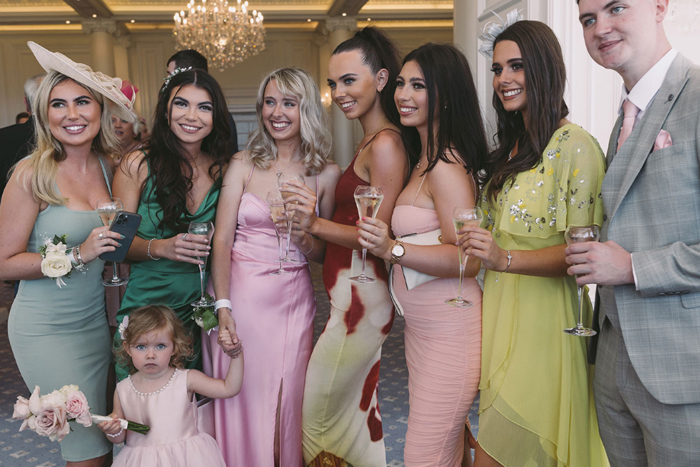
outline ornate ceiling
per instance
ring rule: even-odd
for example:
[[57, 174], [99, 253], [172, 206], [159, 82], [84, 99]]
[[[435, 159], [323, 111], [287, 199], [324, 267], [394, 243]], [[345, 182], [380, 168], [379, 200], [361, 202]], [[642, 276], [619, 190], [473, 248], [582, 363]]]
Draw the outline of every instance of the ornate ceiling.
[[[131, 30], [160, 29], [172, 28], [174, 13], [184, 8], [188, 0], [0, 0], [0, 30], [44, 29], [57, 30], [61, 28], [72, 29], [78, 27], [82, 21], [95, 18], [115, 20]], [[454, 0], [295, 0], [291, 1], [275, 0], [249, 0], [250, 8], [260, 10], [264, 15], [266, 28], [291, 28], [314, 29], [326, 18], [345, 14], [363, 22], [380, 22], [383, 27], [391, 27], [392, 23], [406, 27], [407, 23], [415, 27], [451, 27]], [[229, 0], [234, 5], [236, 0]]]

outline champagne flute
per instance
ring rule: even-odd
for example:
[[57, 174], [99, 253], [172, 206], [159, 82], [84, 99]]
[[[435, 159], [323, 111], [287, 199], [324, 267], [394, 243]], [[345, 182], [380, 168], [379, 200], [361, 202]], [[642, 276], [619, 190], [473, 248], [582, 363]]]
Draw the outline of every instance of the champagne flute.
[[[382, 202], [384, 197], [381, 187], [376, 187], [360, 185], [355, 188], [354, 197], [356, 203], [360, 219], [367, 217], [375, 218]], [[362, 248], [362, 271], [359, 276], [355, 276], [348, 278], [352, 281], [360, 283], [372, 283], [377, 281], [374, 278], [367, 276], [365, 272], [366, 266], [366, 260], [367, 248]]]
[[[479, 226], [483, 218], [482, 210], [478, 207], [471, 208], [455, 207], [452, 214], [452, 219], [456, 234], [459, 236], [459, 231], [466, 225], [472, 225]], [[462, 254], [462, 249], [458, 247], [459, 266], [460, 274], [459, 278], [458, 297], [446, 300], [445, 303], [457, 307], [467, 308], [473, 306], [473, 302], [466, 300], [462, 297], [462, 289], [464, 273], [468, 256]]]
[[294, 215], [289, 208], [291, 204], [286, 202], [287, 199], [294, 195], [294, 193], [285, 190], [289, 181], [297, 181], [303, 184], [305, 183], [303, 175], [296, 173], [281, 173], [276, 180], [282, 197], [285, 202], [284, 204], [285, 208], [285, 213], [287, 220], [286, 252], [282, 261], [287, 262], [301, 262], [290, 257], [290, 245], [291, 233]]
[[283, 216], [286, 220], [287, 215], [285, 210], [284, 201], [279, 191], [275, 190], [268, 192], [266, 199], [269, 208], [277, 239], [278, 249], [279, 269], [269, 273], [271, 275], [279, 275], [288, 273], [283, 269], [282, 262], [282, 246], [281, 239], [284, 235], [286, 229], [284, 227], [278, 219]]
[[[123, 210], [123, 204], [119, 198], [109, 197], [97, 199], [96, 206], [96, 210], [104, 226], [111, 226], [111, 224], [118, 212]], [[103, 285], [110, 287], [114, 287], [124, 285], [128, 283], [128, 278], [119, 277], [117, 262], [112, 262], [112, 266], [113, 270], [112, 274], [112, 278], [102, 281]]]
[[[196, 257], [204, 263], [198, 264], [200, 275], [200, 279], [201, 295], [200, 299], [191, 303], [191, 306], [196, 307], [206, 307], [214, 305], [214, 302], [205, 297], [205, 273], [207, 261], [207, 256]], [[206, 236], [210, 243], [214, 233], [214, 224], [211, 222], [190, 222], [188, 230], [188, 234]]]
[[[568, 226], [565, 233], [565, 237], [567, 245], [584, 242], [597, 242], [600, 237], [599, 227], [595, 225], [587, 226]], [[584, 286], [578, 286], [578, 321], [576, 327], [572, 328], [567, 328], [562, 331], [565, 333], [581, 337], [593, 336], [598, 333], [594, 330], [583, 326], [582, 321], [583, 296]]]

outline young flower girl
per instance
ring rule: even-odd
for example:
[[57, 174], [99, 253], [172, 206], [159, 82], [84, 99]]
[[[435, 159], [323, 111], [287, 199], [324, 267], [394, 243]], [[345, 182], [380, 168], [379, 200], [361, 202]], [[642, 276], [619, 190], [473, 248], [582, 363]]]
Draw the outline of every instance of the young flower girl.
[[[214, 398], [227, 398], [237, 395], [241, 388], [243, 373], [243, 360], [241, 350], [232, 358], [225, 380], [211, 378], [196, 370], [183, 370], [183, 363], [192, 351], [191, 340], [183, 325], [170, 308], [162, 306], [145, 306], [133, 312], [128, 320], [119, 327], [123, 335], [123, 346], [117, 351], [117, 357], [130, 367], [132, 374], [118, 384], [114, 397], [114, 407], [113, 418], [126, 419], [150, 426], [150, 431], [145, 435], [123, 430], [116, 419], [99, 425], [113, 443], [122, 443], [126, 438], [126, 444], [114, 461], [113, 466], [174, 466], [226, 466], [214, 439], [207, 434], [199, 432], [197, 426], [197, 404], [194, 393]], [[232, 337], [228, 331], [221, 330], [219, 338], [224, 344], [233, 345]]]

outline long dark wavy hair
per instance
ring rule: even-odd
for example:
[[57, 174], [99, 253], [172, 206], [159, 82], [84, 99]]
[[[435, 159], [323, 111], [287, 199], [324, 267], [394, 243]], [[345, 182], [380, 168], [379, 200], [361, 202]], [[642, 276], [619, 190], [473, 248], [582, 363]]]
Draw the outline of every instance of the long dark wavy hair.
[[420, 141], [417, 131], [413, 128], [405, 128], [401, 125], [399, 113], [394, 101], [394, 95], [396, 87], [396, 79], [401, 70], [399, 49], [384, 31], [374, 27], [366, 27], [355, 33], [353, 37], [339, 44], [333, 52], [333, 55], [358, 49], [362, 55], [364, 63], [374, 75], [382, 69], [386, 69], [389, 75], [386, 85], [381, 92], [380, 100], [383, 111], [391, 123], [400, 129], [404, 143], [409, 153], [410, 158], [413, 163], [418, 161], [419, 153], [411, 154], [409, 147], [415, 147], [415, 143]]
[[183, 86], [193, 85], [208, 92], [213, 103], [213, 129], [202, 141], [201, 151], [209, 155], [213, 160], [209, 168], [209, 174], [217, 183], [221, 183], [222, 170], [228, 159], [226, 147], [230, 132], [228, 121], [228, 112], [222, 90], [216, 80], [203, 70], [194, 69], [177, 73], [164, 83], [161, 88], [154, 116], [153, 131], [145, 149], [146, 155], [141, 163], [147, 162], [149, 167], [149, 177], [152, 181], [156, 201], [162, 209], [162, 216], [159, 220], [158, 228], [169, 227], [178, 231], [186, 231], [190, 216], [187, 209], [187, 194], [192, 188], [193, 167], [185, 156], [184, 149], [170, 128], [171, 110], [168, 106], [173, 89], [177, 94]]
[[[439, 160], [452, 163], [448, 155], [453, 147], [464, 163], [468, 173], [477, 174], [482, 167], [488, 151], [488, 147], [476, 89], [468, 62], [465, 56], [454, 46], [445, 44], [428, 43], [409, 53], [404, 59], [404, 64], [413, 61], [419, 66], [424, 78], [428, 97], [427, 136], [427, 152], [428, 164], [423, 173], [426, 173], [433, 169]], [[411, 152], [421, 152], [420, 139], [416, 147], [411, 148]], [[436, 119], [438, 123], [436, 136], [434, 131]]]
[[[492, 102], [497, 114], [497, 132], [494, 138], [498, 146], [488, 157], [481, 179], [482, 183], [492, 180], [486, 193], [488, 197], [495, 197], [497, 193], [508, 182], [512, 183], [517, 174], [533, 168], [540, 163], [543, 150], [558, 127], [560, 121], [568, 115], [569, 111], [563, 97], [566, 83], [566, 72], [560, 45], [553, 31], [544, 23], [536, 21], [518, 21], [501, 33], [494, 42], [494, 48], [499, 42], [508, 40], [516, 43], [520, 50], [523, 63], [529, 120], [528, 128], [525, 127], [521, 112], [506, 112], [498, 95], [494, 90]], [[518, 142], [518, 157], [508, 162], [508, 156]]]

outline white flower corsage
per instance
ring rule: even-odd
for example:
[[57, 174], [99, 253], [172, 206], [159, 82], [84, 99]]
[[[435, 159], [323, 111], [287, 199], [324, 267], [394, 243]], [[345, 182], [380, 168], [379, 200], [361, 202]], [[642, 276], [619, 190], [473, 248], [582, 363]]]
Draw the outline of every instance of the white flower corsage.
[[488, 22], [483, 28], [482, 33], [483, 37], [481, 46], [479, 48], [479, 52], [486, 57], [490, 59], [493, 59], [494, 42], [499, 35], [509, 27], [518, 21], [523, 19], [518, 10], [514, 9], [507, 14], [505, 22], [497, 13], [493, 11], [492, 12], [500, 21], [500, 23], [494, 22]]
[[52, 240], [47, 239], [43, 245], [39, 247], [39, 252], [42, 257], [41, 268], [42, 274], [55, 280], [59, 288], [66, 285], [62, 277], [69, 278], [73, 267], [70, 257], [71, 249], [67, 248], [67, 234], [59, 236], [56, 234]]

